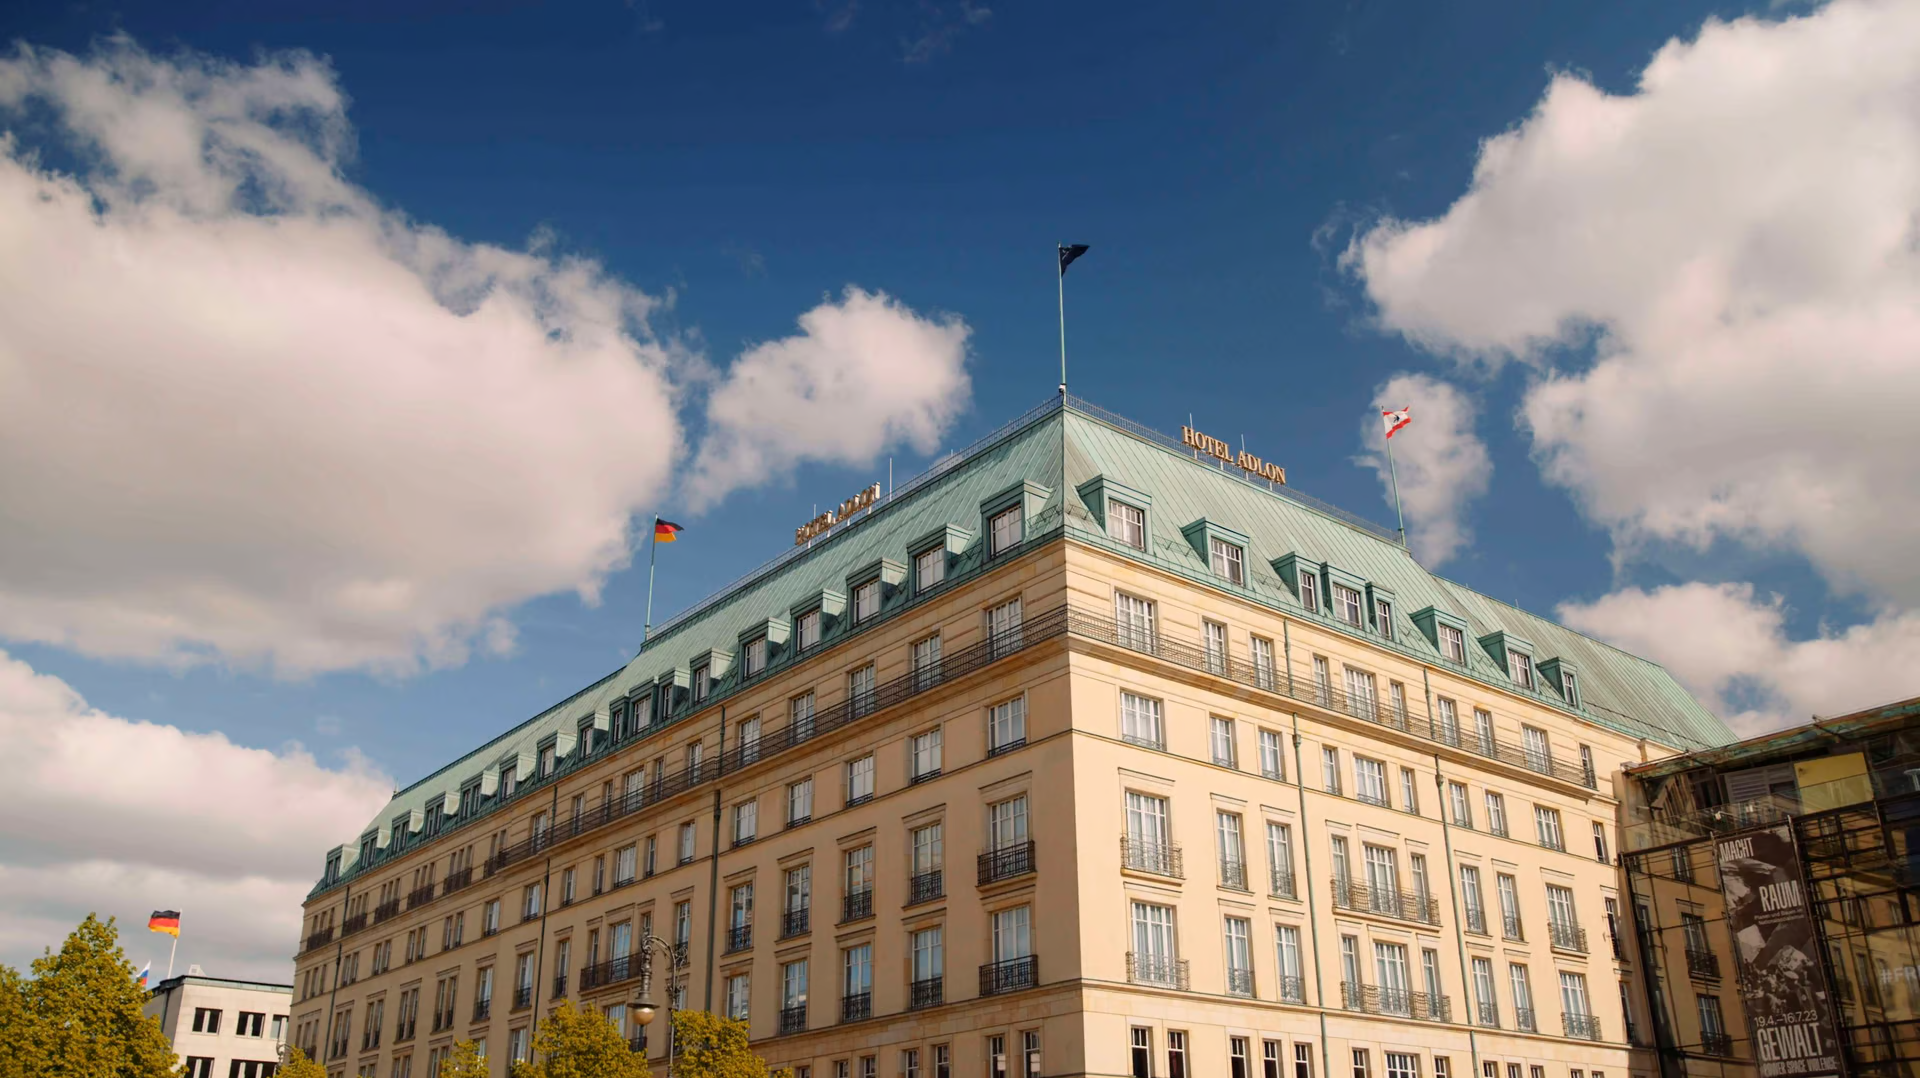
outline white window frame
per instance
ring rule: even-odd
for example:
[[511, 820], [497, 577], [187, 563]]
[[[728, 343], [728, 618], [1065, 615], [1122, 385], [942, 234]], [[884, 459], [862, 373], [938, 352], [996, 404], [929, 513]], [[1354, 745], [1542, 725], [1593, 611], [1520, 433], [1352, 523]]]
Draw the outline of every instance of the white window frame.
[[1146, 548], [1146, 515], [1145, 510], [1124, 502], [1108, 500], [1108, 534], [1123, 544], [1143, 552]]
[[1020, 544], [1024, 538], [1024, 521], [1022, 505], [1016, 504], [994, 514], [989, 520], [990, 546], [990, 556], [996, 556]]
[[1240, 546], [1215, 537], [1209, 537], [1209, 562], [1212, 572], [1217, 576], [1235, 585], [1244, 585], [1245, 579], [1244, 565], [1246, 552]]

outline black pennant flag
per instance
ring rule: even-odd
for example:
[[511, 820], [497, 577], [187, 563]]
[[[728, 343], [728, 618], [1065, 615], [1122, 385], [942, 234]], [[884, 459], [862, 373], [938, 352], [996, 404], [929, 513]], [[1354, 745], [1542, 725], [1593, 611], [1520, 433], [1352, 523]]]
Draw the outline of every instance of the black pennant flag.
[[1058, 245], [1059, 269], [1061, 276], [1065, 273], [1069, 265], [1089, 250], [1089, 245], [1084, 244]]

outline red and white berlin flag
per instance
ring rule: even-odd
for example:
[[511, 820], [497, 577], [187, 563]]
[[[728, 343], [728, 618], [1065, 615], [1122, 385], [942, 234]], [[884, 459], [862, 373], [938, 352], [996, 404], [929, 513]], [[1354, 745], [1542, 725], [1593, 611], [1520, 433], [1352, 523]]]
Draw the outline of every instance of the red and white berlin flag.
[[1384, 436], [1389, 439], [1398, 431], [1410, 424], [1410, 406], [1394, 411], [1384, 409], [1381, 413], [1386, 431]]

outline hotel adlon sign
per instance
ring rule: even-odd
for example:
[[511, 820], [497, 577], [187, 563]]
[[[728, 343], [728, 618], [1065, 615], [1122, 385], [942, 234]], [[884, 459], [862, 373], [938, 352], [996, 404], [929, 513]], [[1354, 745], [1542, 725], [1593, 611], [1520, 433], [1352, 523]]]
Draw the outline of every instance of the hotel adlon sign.
[[1793, 835], [1783, 823], [1716, 840], [1715, 851], [1726, 908], [1726, 923], [1736, 952], [1739, 990], [1750, 1026], [1753, 1058], [1760, 1078], [1837, 1078], [1843, 1072], [1831, 992], [1826, 977]]
[[1243, 450], [1236, 453], [1228, 443], [1199, 432], [1190, 426], [1182, 425], [1182, 443], [1187, 447], [1237, 467], [1251, 475], [1284, 485], [1286, 484], [1285, 469], [1281, 466], [1268, 463], [1256, 456]]
[[795, 545], [802, 545], [828, 531], [837, 524], [856, 513], [873, 505], [880, 499], [881, 485], [877, 482], [840, 504], [837, 508], [821, 513], [796, 529]]

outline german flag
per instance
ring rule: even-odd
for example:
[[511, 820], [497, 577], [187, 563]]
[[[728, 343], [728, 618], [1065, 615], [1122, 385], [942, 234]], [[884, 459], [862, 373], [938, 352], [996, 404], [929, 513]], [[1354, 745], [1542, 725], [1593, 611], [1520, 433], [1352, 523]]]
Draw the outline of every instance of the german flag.
[[656, 516], [654, 527], [654, 542], [659, 543], [668, 543], [676, 541], [676, 534], [684, 530], [682, 526]]
[[168, 911], [154, 911], [150, 917], [148, 927], [150, 931], [169, 934], [177, 939], [180, 934], [180, 915], [178, 911], [166, 910]]

